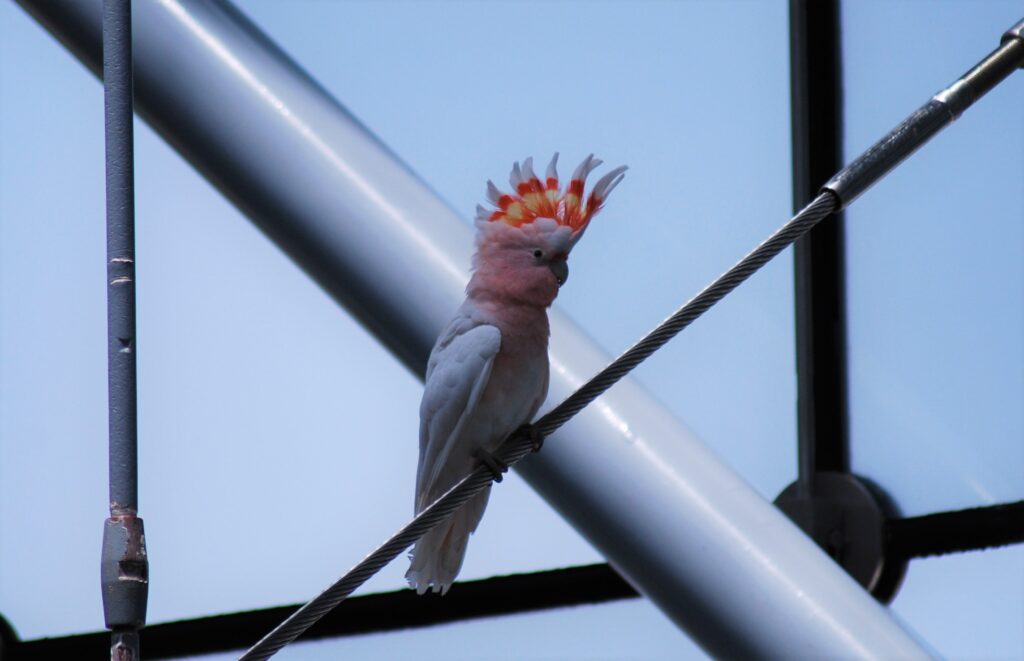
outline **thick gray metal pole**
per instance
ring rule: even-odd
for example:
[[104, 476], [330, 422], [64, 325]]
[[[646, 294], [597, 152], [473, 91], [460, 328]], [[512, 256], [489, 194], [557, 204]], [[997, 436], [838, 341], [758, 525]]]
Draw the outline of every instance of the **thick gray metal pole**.
[[[136, 8], [136, 95], [141, 113], [197, 168], [418, 375], [437, 333], [461, 300], [472, 247], [471, 229], [376, 139], [231, 5], [215, 0], [141, 2]], [[720, 461], [646, 392], [627, 378], [550, 438], [543, 452], [521, 463], [523, 476], [632, 583], [712, 655], [730, 657], [822, 658], [826, 657], [925, 658], [925, 652], [887, 613], [776, 509]], [[559, 401], [608, 362], [608, 357], [561, 313], [552, 314], [552, 402]], [[95, 71], [98, 63], [99, 6], [91, 1], [18, 0]]]
[[104, 0], [103, 40], [104, 44], [103, 77], [105, 84], [105, 109], [108, 305], [108, 366], [110, 459], [109, 472], [110, 508], [112, 515], [137, 512], [137, 432], [135, 332], [133, 129], [131, 53], [131, 0]]
[[142, 519], [137, 516], [137, 441], [134, 234], [133, 116], [131, 0], [104, 0], [102, 29], [106, 156], [109, 438], [109, 496], [110, 518], [105, 522], [101, 562], [101, 584], [106, 626], [112, 630], [111, 658], [116, 661], [131, 661], [139, 658], [138, 629], [144, 626], [148, 592], [148, 573]]

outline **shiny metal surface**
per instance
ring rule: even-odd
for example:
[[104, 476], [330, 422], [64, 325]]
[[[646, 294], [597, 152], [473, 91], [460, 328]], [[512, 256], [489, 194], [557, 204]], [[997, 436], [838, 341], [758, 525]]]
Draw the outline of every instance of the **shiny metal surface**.
[[823, 187], [836, 195], [844, 208], [957, 118], [968, 108], [1018, 68], [1024, 66], [1024, 39], [1020, 38], [1021, 21], [1004, 34], [1000, 46], [970, 70], [919, 108], [896, 127], [828, 181]]
[[[136, 89], [140, 111], [168, 141], [418, 375], [438, 331], [462, 298], [472, 244], [470, 228], [358, 122], [238, 12], [225, 2], [163, 1], [136, 5]], [[792, 524], [703, 446], [686, 428], [637, 385], [626, 380], [589, 407], [546, 444], [544, 452], [522, 463], [523, 476], [629, 579], [708, 652], [716, 656], [925, 658], [925, 652], [895, 621]], [[560, 400], [609, 361], [562, 313], [552, 314], [552, 385], [549, 404]], [[98, 37], [98, 3], [21, 1], [24, 6], [91, 66]]]
[[[1021, 20], [1009, 29], [1004, 34], [1002, 39], [1004, 43], [1010, 39], [1024, 40], [1024, 19]], [[1024, 63], [1021, 63], [1020, 67], [1024, 68]]]

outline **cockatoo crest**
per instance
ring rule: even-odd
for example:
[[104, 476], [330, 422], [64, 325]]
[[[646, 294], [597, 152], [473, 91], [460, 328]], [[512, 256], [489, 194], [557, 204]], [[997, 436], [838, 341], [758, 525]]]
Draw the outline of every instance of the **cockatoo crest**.
[[[558, 227], [567, 227], [571, 233], [570, 247], [581, 237], [592, 217], [598, 213], [610, 193], [622, 179], [627, 167], [621, 166], [610, 171], [597, 182], [590, 194], [584, 201], [584, 186], [587, 176], [603, 162], [591, 154], [576, 168], [565, 191], [561, 191], [556, 168], [558, 156], [557, 151], [547, 167], [545, 181], [541, 181], [534, 172], [532, 157], [525, 159], [522, 164], [514, 163], [510, 177], [510, 183], [514, 192], [510, 194], [502, 192], [491, 181], [487, 181], [487, 197], [496, 209], [490, 210], [478, 205], [476, 218], [478, 226], [484, 234], [488, 225], [500, 223], [524, 229], [539, 219], [552, 219]], [[540, 227], [551, 224], [540, 222]]]

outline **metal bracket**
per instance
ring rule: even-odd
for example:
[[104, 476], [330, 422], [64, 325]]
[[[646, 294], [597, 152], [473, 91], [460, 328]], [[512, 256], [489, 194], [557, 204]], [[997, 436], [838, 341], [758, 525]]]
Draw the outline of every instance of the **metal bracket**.
[[145, 625], [148, 593], [148, 563], [142, 519], [133, 514], [124, 514], [112, 517], [105, 522], [101, 566], [101, 580], [104, 614], [106, 627], [113, 630], [126, 628], [137, 629]]
[[840, 472], [817, 472], [812, 476], [809, 492], [796, 482], [787, 487], [776, 499], [775, 504], [853, 578], [881, 602], [888, 603], [894, 597], [907, 569], [907, 558], [887, 556], [886, 551], [886, 521], [896, 515], [895, 509], [878, 488], [852, 474]]

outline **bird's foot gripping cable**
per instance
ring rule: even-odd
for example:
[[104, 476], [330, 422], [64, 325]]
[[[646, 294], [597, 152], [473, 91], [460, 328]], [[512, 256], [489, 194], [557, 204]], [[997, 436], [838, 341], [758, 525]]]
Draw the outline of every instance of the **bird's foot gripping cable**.
[[474, 457], [480, 460], [480, 463], [485, 466], [492, 472], [495, 483], [503, 481], [503, 474], [508, 471], [509, 465], [496, 457], [490, 452], [478, 447], [474, 453]]
[[525, 423], [516, 430], [513, 436], [528, 439], [531, 444], [532, 452], [539, 452], [543, 446], [545, 438], [544, 434], [534, 425], [530, 423]]

